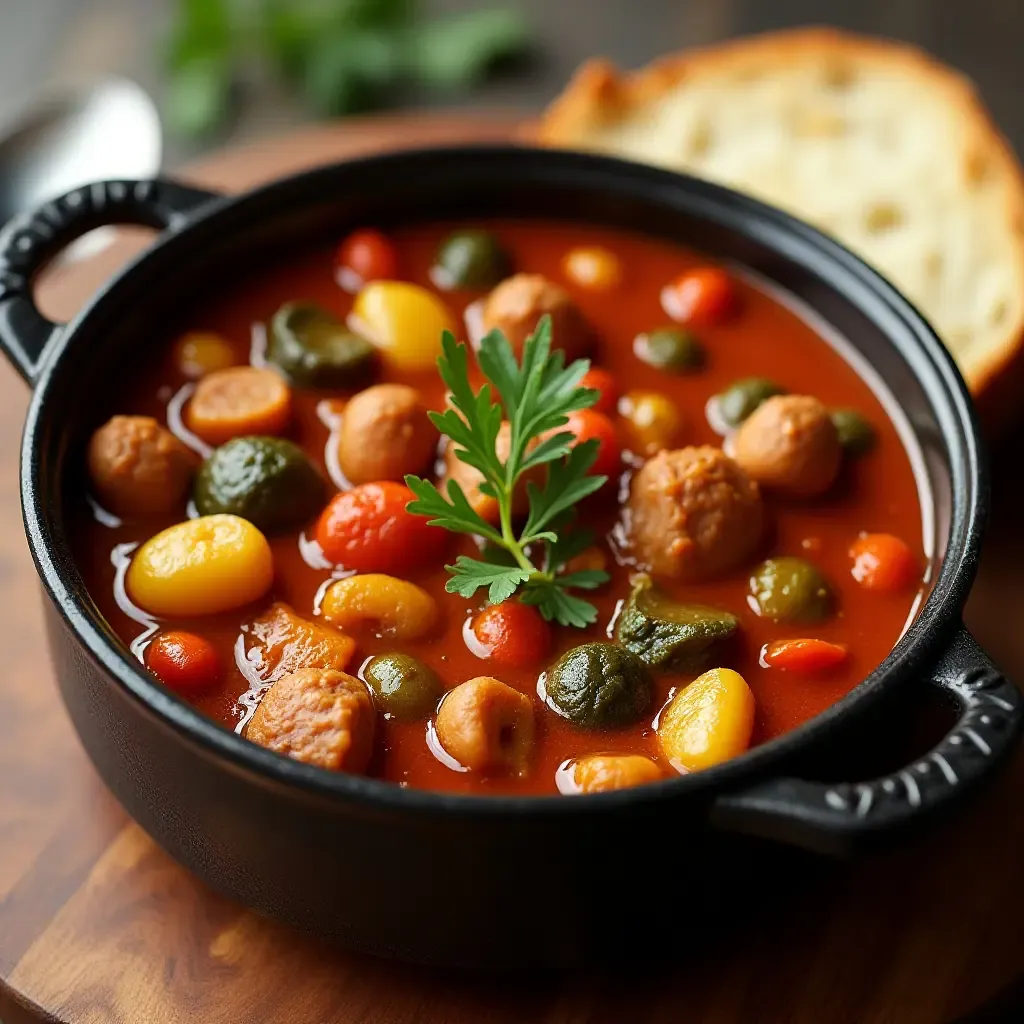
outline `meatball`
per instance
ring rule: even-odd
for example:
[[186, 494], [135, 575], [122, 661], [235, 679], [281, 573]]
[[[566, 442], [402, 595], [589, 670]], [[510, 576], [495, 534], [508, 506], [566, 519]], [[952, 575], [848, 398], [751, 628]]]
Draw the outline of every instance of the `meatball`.
[[[481, 493], [479, 488], [484, 476], [474, 467], [462, 461], [457, 454], [457, 445], [450, 443], [446, 446], [444, 459], [445, 465], [444, 476], [439, 486], [444, 492], [448, 480], [453, 479], [460, 485], [473, 509], [485, 520], [496, 525], [499, 517], [498, 503], [495, 499]], [[527, 483], [531, 481], [538, 485], [543, 481], [545, 468], [541, 466], [530, 470], [519, 479], [513, 494], [513, 516], [524, 516], [528, 511]], [[511, 424], [507, 421], [502, 421], [495, 443], [495, 451], [500, 460], [508, 459], [511, 445]], [[527, 450], [531, 450], [539, 443], [535, 440], [528, 445]]]
[[581, 312], [564, 289], [540, 275], [520, 273], [501, 282], [488, 296], [483, 310], [483, 325], [486, 332], [496, 328], [502, 331], [518, 356], [528, 335], [532, 333], [542, 315], [550, 314], [552, 322], [552, 347], [564, 350], [569, 361], [586, 355], [591, 346], [592, 338], [590, 329]]
[[407, 473], [419, 474], [428, 468], [434, 456], [438, 439], [438, 432], [430, 421], [418, 390], [399, 384], [379, 384], [359, 392], [346, 405], [342, 419], [337, 445], [338, 460], [341, 470], [351, 483], [358, 484], [384, 480], [402, 481]]
[[436, 717], [436, 735], [443, 749], [462, 766], [473, 771], [524, 773], [534, 739], [533, 701], [526, 695], [493, 677], [480, 676], [454, 687], [443, 699]]
[[840, 468], [842, 448], [836, 427], [824, 405], [813, 396], [781, 395], [767, 399], [741, 425], [732, 439], [734, 456], [737, 462], [752, 479], [765, 486], [796, 497], [812, 497], [822, 494], [832, 485]]
[[300, 761], [332, 770], [360, 773], [365, 770], [372, 752], [375, 729], [375, 711], [368, 689], [362, 681], [344, 672], [331, 669], [307, 668], [281, 677], [265, 695], [248, 725], [245, 736], [253, 742]]
[[198, 459], [196, 455], [152, 417], [119, 415], [113, 417], [93, 434], [88, 448], [87, 463], [93, 490], [104, 507], [121, 516], [149, 516], [182, 511]]
[[762, 533], [764, 514], [759, 488], [734, 461], [717, 448], [706, 446], [663, 451], [647, 462], [633, 479], [629, 503], [631, 541], [636, 557], [656, 575], [687, 581], [700, 580], [715, 576], [741, 563], [756, 549]]

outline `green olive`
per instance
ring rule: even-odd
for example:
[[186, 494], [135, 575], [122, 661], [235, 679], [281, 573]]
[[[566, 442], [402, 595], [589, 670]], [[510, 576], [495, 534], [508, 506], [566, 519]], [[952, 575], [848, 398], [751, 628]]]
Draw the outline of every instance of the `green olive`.
[[849, 409], [837, 409], [829, 413], [837, 432], [842, 447], [848, 454], [856, 456], [866, 453], [875, 445], [876, 437], [874, 429], [865, 417], [855, 410]]
[[436, 252], [431, 270], [431, 278], [436, 286], [444, 290], [472, 289], [477, 290], [491, 288], [510, 274], [511, 262], [496, 237], [492, 233], [481, 230], [466, 230], [451, 234], [441, 244]]
[[639, 334], [634, 341], [634, 354], [643, 361], [656, 368], [675, 373], [685, 373], [699, 370], [704, 364], [706, 355], [703, 347], [689, 331], [674, 327], [663, 327], [652, 331]]
[[387, 714], [402, 720], [424, 719], [433, 711], [444, 691], [444, 686], [435, 672], [416, 658], [405, 654], [389, 653], [373, 657], [365, 665], [362, 673], [364, 680], [372, 692], [379, 708]]
[[805, 560], [794, 557], [780, 557], [766, 560], [758, 567], [750, 578], [750, 589], [760, 615], [778, 622], [805, 623], [819, 622], [830, 614], [833, 604], [833, 597], [830, 587], [817, 568]]
[[720, 416], [729, 427], [737, 427], [757, 409], [767, 398], [786, 393], [783, 389], [773, 382], [764, 378], [751, 377], [738, 380], [717, 396], [717, 405]]
[[616, 639], [650, 666], [677, 671], [697, 671], [704, 667], [710, 654], [738, 629], [738, 619], [730, 613], [702, 605], [680, 602], [657, 589], [648, 575], [641, 574], [634, 578], [632, 591], [618, 618], [616, 625]]
[[230, 513], [248, 520], [265, 532], [282, 531], [301, 525], [317, 513], [323, 504], [325, 487], [320, 473], [300, 448], [288, 440], [272, 437], [244, 436], [232, 439], [218, 448], [205, 460], [196, 477], [193, 493], [195, 505], [201, 515]]
[[368, 340], [352, 332], [337, 318], [313, 303], [293, 302], [282, 305], [271, 321], [267, 350], [267, 360], [281, 370], [292, 384], [299, 387], [327, 389], [356, 390], [370, 383], [375, 365], [375, 349]]
[[647, 710], [652, 700], [652, 680], [646, 665], [638, 656], [624, 647], [606, 643], [588, 643], [568, 651], [545, 673], [544, 682], [547, 702], [553, 709], [576, 725], [592, 729], [624, 726], [636, 722]]

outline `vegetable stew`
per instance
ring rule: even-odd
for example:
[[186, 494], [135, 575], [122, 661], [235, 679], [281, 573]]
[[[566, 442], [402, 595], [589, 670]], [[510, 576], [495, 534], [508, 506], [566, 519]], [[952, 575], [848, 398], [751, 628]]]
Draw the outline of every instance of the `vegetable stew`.
[[807, 720], [844, 695], [886, 656], [914, 614], [930, 579], [917, 478], [897, 427], [872, 388], [792, 304], [742, 273], [665, 242], [575, 223], [503, 222], [362, 229], [329, 248], [262, 269], [195, 309], [150, 363], [141, 358], [82, 453], [89, 500], [75, 521], [75, 553], [91, 594], [114, 630], [152, 674], [203, 712], [272, 750], [331, 770], [364, 773], [403, 785], [471, 793], [578, 793], [638, 785], [710, 767]]

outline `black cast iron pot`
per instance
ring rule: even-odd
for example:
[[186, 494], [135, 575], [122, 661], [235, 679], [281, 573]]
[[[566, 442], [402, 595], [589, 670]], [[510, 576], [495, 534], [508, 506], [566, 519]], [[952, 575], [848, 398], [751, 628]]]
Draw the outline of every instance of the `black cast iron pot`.
[[[34, 390], [22, 446], [21, 493], [28, 541], [46, 594], [51, 648], [63, 698], [85, 746], [107, 784], [141, 825], [177, 859], [217, 889], [271, 916], [371, 952], [442, 963], [560, 964], [679, 938], [705, 902], [722, 907], [721, 879], [764, 893], [784, 850], [850, 851], [930, 817], [989, 775], [1019, 735], [1023, 702], [962, 628], [961, 611], [975, 572], [987, 497], [976, 427], [960, 376], [928, 325], [889, 284], [837, 244], [781, 213], [707, 183], [610, 159], [514, 148], [470, 148], [397, 154], [327, 167], [229, 199], [169, 181], [113, 182], [80, 189], [12, 223], [0, 234], [0, 346]], [[935, 539], [937, 576], [925, 606], [888, 658], [847, 697], [811, 722], [722, 766], [639, 789], [577, 798], [474, 798], [422, 792], [306, 766], [250, 744], [175, 698], [141, 668], [96, 611], [71, 556], [65, 515], [79, 508], [83, 445], [97, 418], [94, 399], [121, 385], [120, 369], [168, 317], [235, 271], [328, 233], [336, 239], [357, 225], [472, 216], [530, 216], [585, 220], [668, 237], [748, 268], [792, 295], [850, 342], [901, 404], [934, 499], [925, 516]], [[49, 323], [32, 303], [32, 277], [48, 257], [85, 230], [116, 221], [162, 228], [155, 244], [112, 280], [68, 326]], [[921, 701], [934, 687], [956, 706], [955, 725], [930, 752], [893, 772], [863, 782], [821, 782], [821, 766], [850, 735], [868, 746], [891, 697]]]

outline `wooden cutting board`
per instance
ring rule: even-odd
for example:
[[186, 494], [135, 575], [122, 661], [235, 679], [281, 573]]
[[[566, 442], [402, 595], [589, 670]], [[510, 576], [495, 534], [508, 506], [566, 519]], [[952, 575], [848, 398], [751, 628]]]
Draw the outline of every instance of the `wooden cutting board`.
[[[1017, 998], [1014, 986], [1024, 963], [1024, 754], [976, 803], [940, 830], [810, 887], [779, 916], [742, 922], [728, 940], [671, 967], [633, 968], [618, 975], [471, 976], [397, 965], [333, 950], [271, 923], [213, 894], [164, 855], [124, 813], [102, 786], [78, 744], [58, 698], [45, 651], [38, 584], [24, 543], [16, 484], [17, 451], [27, 389], [6, 366], [1, 366], [0, 388], [0, 755], [0, 1024], [42, 1020], [82, 1024], [354, 1024], [470, 1024], [541, 1021], [551, 1024], [588, 1024], [655, 1021], [753, 1024], [940, 1024], [989, 1006], [997, 1014]], [[315, 129], [211, 158], [183, 175], [205, 186], [236, 190], [303, 167], [385, 147], [510, 137], [513, 118], [479, 115], [378, 119]], [[977, 635], [1013, 677], [1024, 680], [1024, 531], [1019, 530], [1021, 436], [1006, 437], [996, 458], [995, 517], [968, 618]], [[64, 266], [42, 283], [44, 308], [65, 318], [141, 240], [136, 236], [86, 263]], [[643, 943], [643, 936], [609, 936], [609, 941]]]

